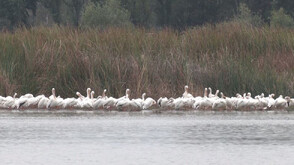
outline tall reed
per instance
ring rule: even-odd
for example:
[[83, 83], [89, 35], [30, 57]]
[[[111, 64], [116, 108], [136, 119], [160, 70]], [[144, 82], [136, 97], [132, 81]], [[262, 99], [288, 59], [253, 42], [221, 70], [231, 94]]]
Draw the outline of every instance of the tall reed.
[[22, 94], [29, 92], [35, 94], [44, 94], [49, 95], [52, 87], [56, 88], [58, 94], [64, 97], [74, 96], [76, 91], [84, 92], [87, 87], [91, 87], [96, 93], [100, 94], [104, 88], [110, 89], [108, 94], [116, 97], [123, 95], [125, 89], [130, 88], [132, 92], [132, 97], [139, 97], [144, 91], [148, 95], [155, 98], [162, 96], [174, 97], [179, 96], [183, 93], [183, 86], [187, 84], [191, 87], [191, 93], [195, 95], [202, 95], [204, 88], [209, 86], [215, 89], [219, 89], [229, 96], [237, 93], [250, 92], [254, 95], [262, 92], [266, 94], [273, 93], [294, 96], [294, 30], [265, 27], [257, 28], [235, 23], [223, 23], [215, 25], [207, 25], [193, 28], [180, 32], [171, 29], [151, 30], [136, 28], [125, 29], [121, 28], [110, 28], [105, 30], [91, 29], [84, 30], [67, 27], [37, 27], [29, 29], [19, 29], [14, 32], [0, 32], [0, 95], [11, 95], [15, 92]]

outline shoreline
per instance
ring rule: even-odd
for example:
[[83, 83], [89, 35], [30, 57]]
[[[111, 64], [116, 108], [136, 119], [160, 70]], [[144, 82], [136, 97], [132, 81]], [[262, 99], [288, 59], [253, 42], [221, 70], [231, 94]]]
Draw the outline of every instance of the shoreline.
[[52, 110], [36, 109], [16, 110], [14, 110], [0, 109], [0, 113], [6, 113], [4, 112], [15, 113], [77, 113], [75, 114], [81, 113], [110, 114], [129, 114], [127, 113], [142, 114], [146, 113], [155, 114], [166, 114], [164, 113], [171, 114], [206, 114], [204, 113], [211, 114], [220, 114], [225, 113], [223, 114], [246, 113], [257, 113], [255, 114], [264, 113], [270, 113], [268, 114], [275, 113], [280, 114], [289, 113], [294, 113], [294, 110], [289, 109], [281, 110], [230, 110], [167, 110], [153, 109], [149, 110], [131, 111], [105, 110], [91, 110], [73, 109], [69, 110], [63, 109], [56, 109]]

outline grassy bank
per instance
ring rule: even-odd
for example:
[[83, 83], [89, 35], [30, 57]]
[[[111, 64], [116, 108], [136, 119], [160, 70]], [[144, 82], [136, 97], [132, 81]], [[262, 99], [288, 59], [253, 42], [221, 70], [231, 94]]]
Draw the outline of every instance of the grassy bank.
[[108, 88], [111, 96], [121, 96], [126, 88], [131, 88], [133, 97], [139, 97], [143, 91], [156, 99], [160, 96], [177, 96], [183, 94], [183, 86], [188, 84], [193, 95], [202, 95], [204, 87], [210, 86], [214, 89], [219, 89], [230, 96], [238, 92], [251, 92], [255, 95], [264, 92], [294, 96], [294, 30], [264, 27], [256, 28], [238, 24], [226, 23], [212, 26], [208, 25], [179, 32], [170, 29], [156, 30], [149, 30], [137, 28], [131, 29], [120, 29], [112, 28], [102, 31], [96, 29], [80, 30], [63, 27], [20, 29], [12, 33], [6, 32], [0, 33], [0, 95], [10, 95], [15, 92], [22, 94], [29, 92], [35, 94], [50, 94], [50, 88], [55, 87], [58, 94], [63, 97], [74, 96], [75, 91], [85, 91], [86, 87], [90, 87], [100, 94], [103, 88]]

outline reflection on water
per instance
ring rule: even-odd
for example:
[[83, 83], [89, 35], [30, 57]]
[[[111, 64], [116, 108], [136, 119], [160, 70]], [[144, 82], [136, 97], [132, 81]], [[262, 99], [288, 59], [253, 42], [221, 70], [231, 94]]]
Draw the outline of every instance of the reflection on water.
[[160, 113], [155, 113], [151, 111], [135, 112], [114, 112], [92, 111], [43, 111], [30, 110], [26, 111], [0, 111], [0, 157], [2, 164], [250, 164], [292, 164], [294, 160], [294, 113], [284, 112], [208, 112], [198, 111], [184, 112], [172, 111]]

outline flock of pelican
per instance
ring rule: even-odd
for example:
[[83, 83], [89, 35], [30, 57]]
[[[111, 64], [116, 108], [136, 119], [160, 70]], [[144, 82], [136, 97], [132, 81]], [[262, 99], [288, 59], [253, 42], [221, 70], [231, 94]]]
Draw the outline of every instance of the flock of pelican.
[[146, 93], [142, 93], [142, 98], [130, 99], [130, 90], [126, 89], [125, 95], [119, 98], [109, 97], [106, 96], [107, 89], [103, 91], [102, 95], [95, 98], [94, 95], [96, 93], [89, 88], [87, 88], [87, 96], [83, 96], [80, 92], [76, 92], [77, 98], [66, 98], [64, 99], [59, 96], [57, 98], [55, 88], [52, 89], [52, 95], [48, 97], [41, 95], [35, 97], [31, 94], [25, 94], [18, 98], [16, 92], [12, 98], [12, 96], [4, 97], [0, 96], [0, 109], [73, 109], [116, 110], [126, 111], [133, 110], [142, 110], [158, 108], [161, 109], [168, 109], [185, 110], [189, 109], [202, 110], [274, 110], [294, 108], [294, 99], [287, 96], [285, 98], [281, 95], [275, 99], [274, 94], [270, 94], [267, 98], [264, 94], [258, 95], [253, 98], [250, 93], [245, 93], [242, 95], [236, 93], [236, 97], [226, 97], [223, 93], [218, 90], [213, 94], [211, 88], [205, 88], [203, 97], [199, 96], [195, 97], [188, 92], [189, 87], [186, 85], [184, 88], [185, 90], [182, 97], [174, 98], [161, 97], [156, 101], [151, 97], [146, 98]]

